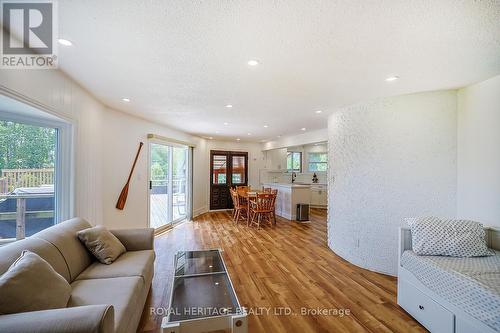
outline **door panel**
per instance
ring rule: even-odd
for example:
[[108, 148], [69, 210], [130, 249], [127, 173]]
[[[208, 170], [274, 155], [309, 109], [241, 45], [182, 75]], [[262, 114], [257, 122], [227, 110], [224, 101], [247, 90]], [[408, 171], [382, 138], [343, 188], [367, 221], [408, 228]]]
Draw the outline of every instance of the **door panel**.
[[210, 158], [210, 208], [211, 210], [232, 208], [232, 201], [231, 203], [229, 188], [233, 186], [242, 186], [247, 185], [248, 179], [248, 172], [247, 168], [248, 160], [248, 153], [244, 152], [218, 151], [211, 151]]
[[183, 219], [187, 216], [188, 200], [189, 151], [187, 146], [177, 146], [166, 144], [154, 143], [150, 143], [150, 173], [149, 222], [150, 226], [154, 228], [162, 228], [168, 226]]

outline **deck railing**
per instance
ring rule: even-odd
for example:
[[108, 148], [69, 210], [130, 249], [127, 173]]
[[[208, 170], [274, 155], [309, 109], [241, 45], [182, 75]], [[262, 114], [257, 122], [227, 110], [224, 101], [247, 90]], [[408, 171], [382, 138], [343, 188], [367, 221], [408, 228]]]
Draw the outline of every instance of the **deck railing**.
[[[15, 238], [18, 239], [23, 239], [26, 235], [26, 223], [28, 219], [33, 223], [50, 219], [54, 220], [54, 209], [27, 209], [27, 200], [32, 199], [54, 198], [54, 193], [49, 193], [47, 194], [26, 194], [14, 195], [16, 194], [4, 195], [0, 194], [0, 206], [6, 203], [6, 200], [16, 200], [15, 211], [12, 209], [8, 209], [5, 211], [0, 211], [0, 231], [4, 231], [6, 228], [6, 223], [11, 223], [15, 220], [16, 227]], [[37, 229], [35, 225], [33, 225], [33, 229]], [[9, 239], [14, 237], [5, 237]], [[0, 240], [2, 240], [1, 236]]]
[[54, 168], [42, 168], [40, 169], [2, 169], [0, 176], [0, 193], [8, 193], [16, 188], [23, 187], [36, 187], [44, 185], [54, 184]]

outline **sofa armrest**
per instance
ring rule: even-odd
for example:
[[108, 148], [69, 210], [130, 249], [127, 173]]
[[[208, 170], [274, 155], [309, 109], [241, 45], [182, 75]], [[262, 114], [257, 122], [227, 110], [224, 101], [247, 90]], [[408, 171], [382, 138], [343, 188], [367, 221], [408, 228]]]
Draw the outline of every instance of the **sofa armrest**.
[[154, 249], [154, 228], [141, 228], [139, 229], [124, 229], [110, 230], [122, 243], [125, 247], [127, 251], [150, 250]]
[[0, 332], [19, 333], [33, 332], [42, 333], [114, 333], [114, 308], [110, 305], [90, 305], [88, 306], [82, 306], [48, 310], [27, 312], [12, 314], [0, 315]]

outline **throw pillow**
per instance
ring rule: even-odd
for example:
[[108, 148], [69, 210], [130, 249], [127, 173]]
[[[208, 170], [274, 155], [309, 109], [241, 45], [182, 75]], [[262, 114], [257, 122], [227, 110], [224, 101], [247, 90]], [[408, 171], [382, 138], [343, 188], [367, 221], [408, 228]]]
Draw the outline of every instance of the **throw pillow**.
[[91, 228], [85, 229], [78, 232], [77, 235], [80, 240], [95, 257], [103, 264], [110, 264], [126, 251], [124, 246], [116, 236], [115, 236], [103, 226], [97, 226]]
[[9, 314], [23, 312], [53, 309], [66, 307], [71, 294], [71, 287], [64, 277], [57, 273], [49, 263], [35, 253], [25, 250], [21, 255], [0, 278], [0, 314]]

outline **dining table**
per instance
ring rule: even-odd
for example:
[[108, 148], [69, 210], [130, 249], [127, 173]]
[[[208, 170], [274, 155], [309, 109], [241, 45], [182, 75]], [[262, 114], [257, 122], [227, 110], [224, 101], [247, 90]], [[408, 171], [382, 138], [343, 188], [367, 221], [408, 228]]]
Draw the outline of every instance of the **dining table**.
[[[246, 189], [242, 188], [244, 189], [239, 189], [237, 192], [238, 196], [242, 197], [246, 199], [247, 207], [247, 223], [250, 223], [250, 207], [251, 201], [255, 199], [256, 198], [258, 193], [265, 193], [264, 191], [260, 190], [250, 190]], [[272, 224], [275, 224], [274, 220]]]
[[247, 223], [250, 223], [250, 204], [251, 200], [255, 199], [257, 195], [257, 193], [263, 193], [263, 191], [259, 190], [258, 190], [238, 189], [237, 193], [239, 197], [245, 198], [247, 205]]

